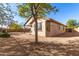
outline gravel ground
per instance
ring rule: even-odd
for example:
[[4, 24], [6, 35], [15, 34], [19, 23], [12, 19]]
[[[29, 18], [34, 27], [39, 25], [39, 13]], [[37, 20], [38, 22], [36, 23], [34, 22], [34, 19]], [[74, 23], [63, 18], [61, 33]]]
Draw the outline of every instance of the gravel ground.
[[34, 43], [35, 39], [34, 41], [34, 35], [30, 35], [29, 33], [11, 33], [11, 37], [9, 38], [0, 38], [0, 55], [3, 56], [79, 56], [79, 33], [65, 33], [61, 35], [54, 37], [40, 37], [39, 35], [39, 43], [37, 44]]

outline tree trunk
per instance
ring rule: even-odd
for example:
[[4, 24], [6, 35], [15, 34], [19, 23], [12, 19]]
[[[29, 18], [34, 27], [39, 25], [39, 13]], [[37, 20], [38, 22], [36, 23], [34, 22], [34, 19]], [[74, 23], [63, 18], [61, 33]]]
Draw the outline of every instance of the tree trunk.
[[37, 18], [37, 14], [35, 5], [32, 5], [31, 9], [32, 13], [35, 23], [35, 28], [34, 26], [35, 30], [35, 42], [37, 45], [38, 41], [38, 25]]
[[38, 25], [37, 18], [35, 18], [35, 43], [38, 43]]

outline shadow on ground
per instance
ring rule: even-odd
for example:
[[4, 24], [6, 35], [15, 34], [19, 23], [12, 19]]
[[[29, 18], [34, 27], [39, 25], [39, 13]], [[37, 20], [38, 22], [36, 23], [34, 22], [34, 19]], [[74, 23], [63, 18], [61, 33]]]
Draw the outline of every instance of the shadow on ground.
[[29, 40], [31, 39], [26, 39], [22, 40], [21, 38], [21, 40], [13, 37], [9, 38], [5, 39], [7, 38], [1, 39], [0, 37], [0, 55], [3, 56], [79, 56], [79, 40], [71, 40], [67, 41], [70, 42], [68, 44], [64, 44], [51, 42], [47, 43], [49, 42], [40, 42], [37, 44], [36, 44], [32, 41]]
[[[70, 41], [72, 40], [68, 41], [70, 43], [68, 44], [64, 44], [51, 42], [50, 43], [46, 42], [40, 42], [37, 44], [36, 44], [33, 42], [26, 41], [20, 42], [19, 41], [20, 45], [20, 47], [23, 48], [24, 51], [26, 56], [79, 56], [79, 40]], [[19, 44], [18, 44], [18, 45], [19, 45]]]

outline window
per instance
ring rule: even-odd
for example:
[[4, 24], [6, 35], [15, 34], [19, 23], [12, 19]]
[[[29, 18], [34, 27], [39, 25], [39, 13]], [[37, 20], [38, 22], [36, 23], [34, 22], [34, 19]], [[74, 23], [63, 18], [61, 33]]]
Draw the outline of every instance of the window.
[[42, 22], [38, 22], [38, 30], [42, 30]]
[[59, 27], [60, 30], [64, 30], [64, 27], [62, 26]]
[[[42, 30], [42, 22], [38, 22], [38, 30]], [[34, 31], [35, 29], [35, 23], [34, 25]]]

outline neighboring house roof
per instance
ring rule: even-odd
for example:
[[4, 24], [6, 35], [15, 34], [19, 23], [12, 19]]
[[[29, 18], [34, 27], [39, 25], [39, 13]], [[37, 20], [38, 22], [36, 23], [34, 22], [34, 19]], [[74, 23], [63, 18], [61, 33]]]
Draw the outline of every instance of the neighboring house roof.
[[[47, 19], [45, 20], [47, 21], [54, 22], [64, 26], [67, 26], [53, 19], [49, 18]], [[32, 21], [28, 24], [32, 24], [34, 21], [34, 19], [32, 19]], [[29, 22], [28, 20], [27, 24]]]

